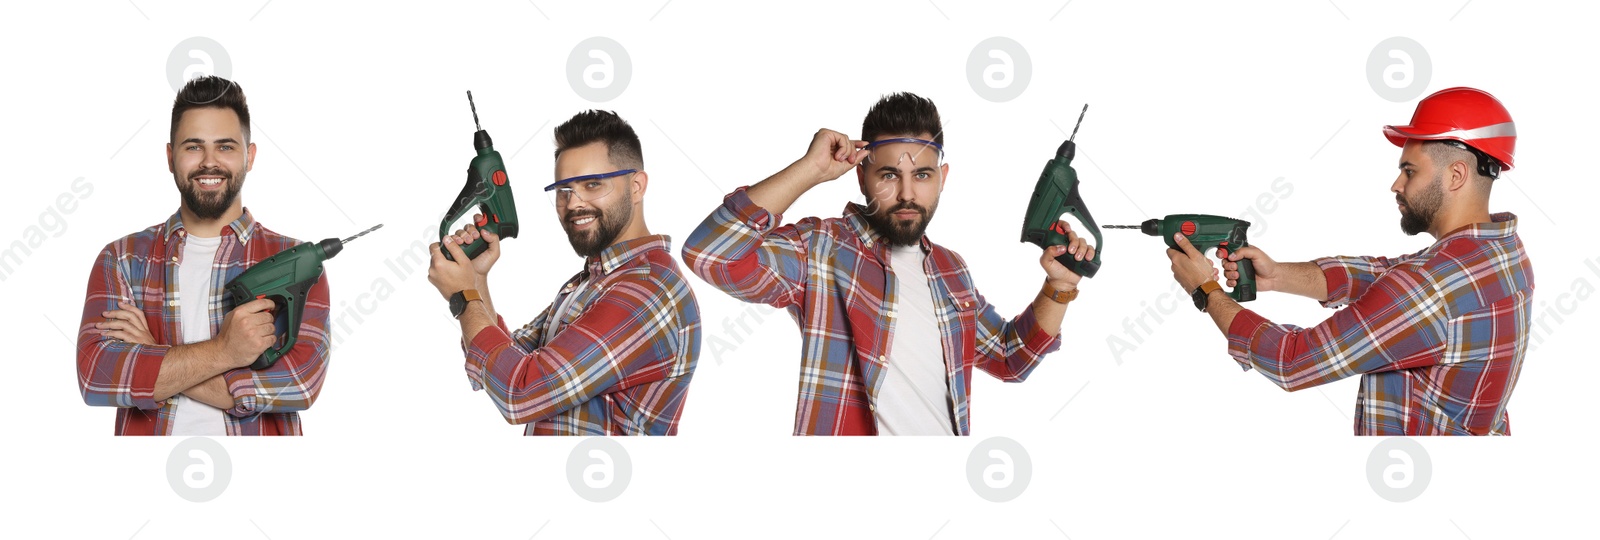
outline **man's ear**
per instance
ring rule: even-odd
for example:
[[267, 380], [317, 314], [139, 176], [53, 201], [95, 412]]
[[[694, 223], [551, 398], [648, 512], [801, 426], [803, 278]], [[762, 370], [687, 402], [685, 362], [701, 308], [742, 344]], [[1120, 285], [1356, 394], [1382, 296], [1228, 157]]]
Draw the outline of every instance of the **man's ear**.
[[940, 166], [941, 171], [941, 175], [939, 189], [939, 191], [941, 194], [949, 178], [949, 164], [945, 163]]
[[1452, 162], [1448, 169], [1448, 176], [1446, 186], [1447, 190], [1454, 192], [1466, 185], [1471, 180], [1473, 172], [1471, 168], [1464, 159], [1459, 159]]
[[634, 177], [630, 180], [632, 184], [633, 199], [630, 203], [636, 205], [642, 203], [643, 198], [648, 185], [648, 172], [641, 170], [631, 176]]
[[252, 142], [247, 144], [246, 172], [253, 170], [253, 161], [256, 156], [256, 144]]
[[166, 144], [166, 155], [169, 173], [175, 173], [175, 165], [173, 153], [173, 146], [170, 142]]

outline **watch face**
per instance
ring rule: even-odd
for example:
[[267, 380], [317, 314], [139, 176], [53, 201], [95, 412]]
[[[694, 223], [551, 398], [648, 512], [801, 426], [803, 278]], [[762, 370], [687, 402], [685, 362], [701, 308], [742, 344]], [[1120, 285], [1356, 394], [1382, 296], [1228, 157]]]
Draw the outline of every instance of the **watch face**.
[[449, 300], [449, 306], [454, 317], [459, 317], [463, 312], [466, 306], [467, 302], [462, 294], [459, 292], [451, 296]]
[[1203, 285], [1192, 294], [1196, 308], [1205, 313], [1207, 307], [1209, 294], [1205, 291]]

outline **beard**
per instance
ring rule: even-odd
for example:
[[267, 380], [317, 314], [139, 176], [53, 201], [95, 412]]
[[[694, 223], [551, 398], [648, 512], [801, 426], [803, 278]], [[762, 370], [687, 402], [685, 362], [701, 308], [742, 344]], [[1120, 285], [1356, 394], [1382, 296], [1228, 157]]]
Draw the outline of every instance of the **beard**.
[[[605, 209], [593, 207], [569, 212], [562, 220], [561, 224], [575, 253], [585, 258], [597, 256], [614, 242], [631, 221], [632, 207], [630, 189], [624, 191], [617, 204]], [[596, 217], [595, 226], [585, 231], [575, 231], [571, 220], [586, 216]]]
[[[911, 246], [919, 243], [937, 207], [937, 202], [933, 207], [925, 208], [910, 201], [904, 201], [890, 208], [875, 212], [867, 212], [866, 219], [870, 226], [893, 246]], [[919, 219], [910, 220], [897, 218], [892, 214], [902, 210], [916, 210], [920, 215]]]
[[1435, 176], [1432, 182], [1419, 193], [1416, 201], [1408, 201], [1401, 194], [1396, 195], [1396, 201], [1402, 205], [1400, 225], [1403, 232], [1409, 236], [1413, 236], [1431, 229], [1436, 214], [1442, 205], [1443, 196], [1442, 181], [1442, 173]]
[[[241, 191], [245, 176], [242, 172], [237, 178], [231, 173], [219, 168], [198, 169], [188, 174], [188, 182], [178, 182], [183, 205], [197, 217], [204, 220], [214, 220], [220, 218], [233, 204]], [[199, 176], [220, 176], [225, 189], [220, 192], [201, 192], [196, 179]]]

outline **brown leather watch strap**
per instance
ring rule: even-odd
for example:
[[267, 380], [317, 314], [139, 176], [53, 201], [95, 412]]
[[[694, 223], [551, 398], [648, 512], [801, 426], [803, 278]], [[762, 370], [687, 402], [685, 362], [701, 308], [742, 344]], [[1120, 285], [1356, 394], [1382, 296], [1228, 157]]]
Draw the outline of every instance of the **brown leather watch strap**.
[[1080, 289], [1074, 288], [1069, 291], [1064, 291], [1056, 290], [1046, 283], [1040, 293], [1049, 298], [1054, 302], [1065, 305], [1076, 299]]

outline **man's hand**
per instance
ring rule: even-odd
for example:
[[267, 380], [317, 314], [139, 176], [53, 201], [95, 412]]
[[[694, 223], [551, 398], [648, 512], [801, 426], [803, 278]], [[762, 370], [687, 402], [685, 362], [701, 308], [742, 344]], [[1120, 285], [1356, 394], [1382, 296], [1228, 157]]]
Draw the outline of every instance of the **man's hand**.
[[143, 313], [133, 304], [117, 301], [118, 309], [102, 312], [106, 320], [95, 325], [101, 335], [129, 343], [148, 345], [156, 344], [147, 326], [147, 322]]
[[746, 192], [751, 201], [774, 215], [781, 215], [804, 193], [817, 185], [836, 179], [865, 159], [869, 152], [863, 148], [869, 143], [862, 141], [855, 141], [841, 133], [822, 128], [815, 134], [805, 155], [777, 173], [750, 187]]
[[1174, 278], [1186, 292], [1193, 291], [1205, 282], [1217, 279], [1219, 274], [1215, 266], [1180, 233], [1174, 233], [1174, 237], [1181, 250], [1168, 249], [1167, 253], [1171, 262]]
[[[478, 274], [474, 267], [474, 261], [467, 258], [454, 236], [446, 236], [441, 243], [430, 244], [431, 259], [428, 274], [429, 280], [446, 300], [457, 292], [477, 287]], [[449, 260], [444, 257], [442, 249], [448, 250], [454, 260]]]
[[[1042, 250], [1040, 264], [1047, 274], [1046, 287], [1058, 292], [1068, 292], [1076, 289], [1082, 277], [1069, 270], [1055, 259], [1065, 254], [1071, 254], [1075, 260], [1083, 260], [1092, 258], [1095, 251], [1085, 240], [1072, 232], [1069, 224], [1063, 221], [1058, 221], [1058, 227], [1066, 233], [1069, 241], [1067, 245], [1050, 246]], [[1035, 298], [1030, 307], [1034, 316], [1040, 327], [1046, 334], [1053, 337], [1059, 335], [1067, 306], [1057, 301], [1046, 291], [1041, 291]]]
[[1230, 253], [1225, 250], [1219, 250], [1219, 256], [1226, 258], [1223, 264], [1224, 274], [1229, 288], [1234, 287], [1239, 276], [1237, 261], [1247, 258], [1252, 261], [1258, 293], [1278, 290], [1279, 267], [1276, 262], [1256, 246], [1249, 246]]
[[795, 162], [794, 167], [802, 168], [806, 176], [814, 184], [818, 184], [836, 179], [857, 165], [869, 153], [864, 148], [868, 142], [852, 140], [842, 133], [823, 128], [819, 130], [813, 137], [805, 156]]
[[[474, 259], [470, 259], [472, 268], [476, 273], [478, 278], [474, 288], [481, 290], [486, 288], [488, 273], [500, 256], [500, 237], [492, 232], [481, 230], [472, 223], [469, 223], [450, 236], [458, 244], [462, 246], [468, 245], [481, 237], [487, 242], [487, 248]], [[474, 223], [482, 214], [474, 216]], [[450, 291], [451, 295], [457, 291]]]
[[268, 348], [276, 341], [273, 316], [270, 310], [275, 306], [271, 299], [260, 298], [236, 307], [225, 315], [220, 331], [213, 339], [219, 346], [218, 352], [229, 367], [242, 367], [250, 365]]
[[1072, 254], [1074, 259], [1079, 261], [1094, 258], [1095, 248], [1087, 244], [1086, 240], [1072, 231], [1070, 224], [1064, 221], [1058, 221], [1058, 227], [1066, 232], [1069, 242], [1066, 246], [1052, 246], [1043, 250], [1040, 260], [1040, 264], [1047, 274], [1047, 283], [1053, 288], [1059, 291], [1070, 291], [1075, 289], [1082, 278], [1077, 274], [1072, 272], [1055, 259], [1064, 254]]

